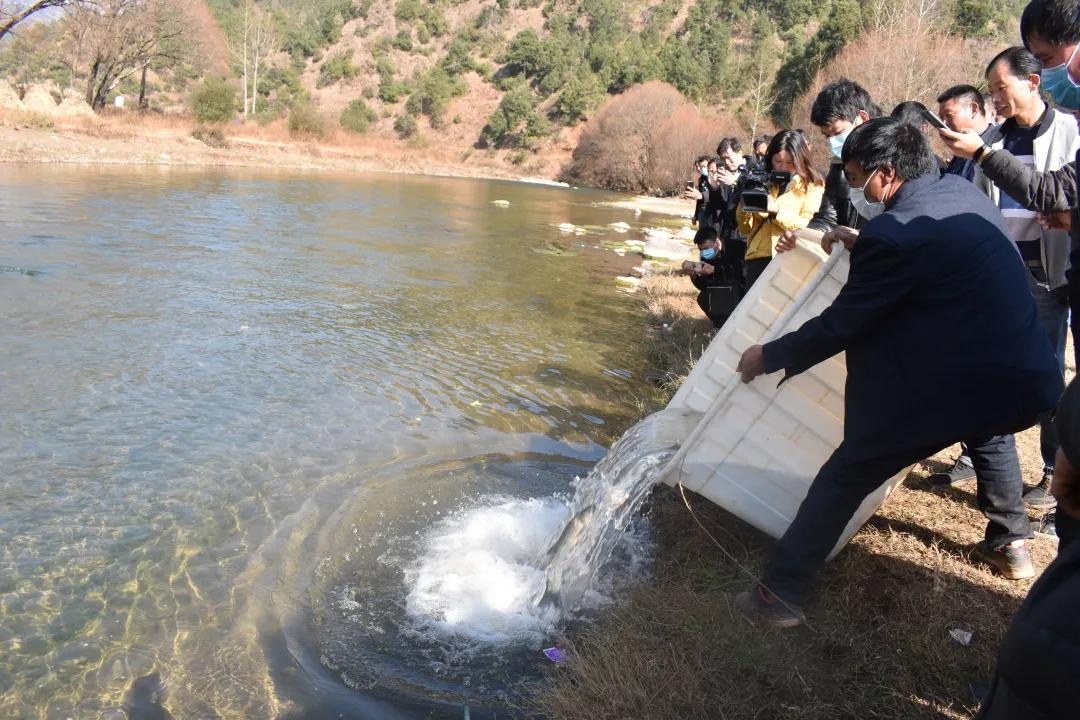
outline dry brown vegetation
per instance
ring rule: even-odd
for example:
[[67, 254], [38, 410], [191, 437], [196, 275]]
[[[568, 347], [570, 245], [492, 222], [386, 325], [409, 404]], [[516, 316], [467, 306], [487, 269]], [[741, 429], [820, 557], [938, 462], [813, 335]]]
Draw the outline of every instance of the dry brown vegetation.
[[[849, 45], [827, 66], [820, 71], [811, 89], [796, 101], [794, 116], [796, 126], [810, 128], [809, 114], [814, 98], [823, 86], [840, 78], [855, 80], [868, 89], [885, 114], [901, 101], [912, 100], [921, 102], [931, 108], [936, 108], [936, 99], [942, 91], [956, 84], [981, 85], [985, 64], [1002, 47], [989, 41], [966, 40], [940, 31], [940, 27], [915, 14], [906, 14], [889, 21], [884, 21]], [[906, 38], [903, 43], [894, 42], [897, 37]]]
[[686, 178], [694, 156], [711, 153], [723, 136], [741, 134], [737, 122], [730, 119], [703, 116], [673, 87], [663, 82], [649, 82], [632, 88], [606, 102], [585, 128], [565, 174], [569, 181], [586, 185], [647, 194], [675, 192]]
[[[970, 718], [977, 708], [970, 686], [990, 681], [1000, 638], [1031, 583], [1006, 581], [967, 560], [971, 548], [981, 537], [985, 521], [976, 508], [973, 483], [945, 491], [931, 490], [927, 475], [952, 459], [948, 451], [918, 466], [826, 571], [809, 608], [810, 626], [787, 632], [766, 631], [743, 620], [732, 606], [733, 595], [749, 586], [755, 574], [768, 556], [772, 541], [704, 499], [688, 494], [694, 513], [725, 549], [717, 548], [697, 526], [677, 492], [663, 486], [653, 495], [650, 510], [656, 541], [655, 573], [600, 621], [567, 639], [570, 661], [554, 669], [535, 699], [536, 711], [559, 720], [624, 720], [628, 718], [714, 719]], [[694, 302], [695, 292], [684, 276], [659, 274], [643, 280], [641, 290], [657, 347], [655, 357], [673, 392], [711, 333]], [[1030, 482], [1040, 470], [1036, 430], [1017, 436], [1025, 476]], [[1055, 554], [1056, 543], [1040, 536], [1030, 544], [1037, 568], [1045, 567]], [[953, 628], [974, 632], [970, 647], [963, 647], [949, 636]]]

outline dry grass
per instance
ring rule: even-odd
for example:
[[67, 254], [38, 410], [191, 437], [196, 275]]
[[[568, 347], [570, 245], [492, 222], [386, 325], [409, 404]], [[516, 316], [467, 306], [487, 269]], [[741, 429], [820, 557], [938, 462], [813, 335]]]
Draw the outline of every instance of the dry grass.
[[637, 290], [643, 298], [650, 328], [650, 346], [651, 360], [657, 373], [656, 377], [661, 388], [673, 394], [689, 372], [695, 359], [699, 357], [715, 333], [712, 323], [704, 317], [696, 302], [697, 291], [685, 275], [671, 271], [645, 277]]
[[[660, 487], [649, 504], [658, 547], [653, 576], [597, 623], [575, 633], [566, 642], [571, 660], [553, 669], [534, 699], [536, 713], [558, 720], [622, 720], [642, 718], [722, 719], [970, 718], [977, 708], [969, 685], [989, 681], [1001, 636], [1031, 583], [1006, 581], [969, 562], [967, 554], [981, 537], [985, 522], [975, 505], [974, 484], [941, 492], [930, 489], [928, 474], [954, 457], [949, 450], [916, 469], [825, 572], [808, 607], [811, 627], [784, 633], [759, 629], [739, 617], [732, 604], [734, 594], [748, 587], [768, 555], [772, 541], [703, 498], [689, 495], [695, 513], [725, 548], [718, 549], [695, 524], [676, 491]], [[685, 277], [668, 275], [648, 277], [642, 285], [646, 305], [658, 339], [657, 362], [674, 389], [710, 333]], [[1027, 480], [1038, 473], [1037, 431], [1029, 430], [1017, 438]], [[1030, 545], [1038, 569], [1051, 561], [1057, 545], [1041, 536]], [[966, 648], [949, 637], [952, 628], [973, 631], [972, 645]]]

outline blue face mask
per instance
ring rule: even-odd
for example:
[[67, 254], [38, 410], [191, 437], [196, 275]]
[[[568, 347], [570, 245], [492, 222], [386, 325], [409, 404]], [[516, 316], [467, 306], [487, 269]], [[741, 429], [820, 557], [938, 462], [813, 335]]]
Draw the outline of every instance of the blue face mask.
[[842, 150], [847, 139], [851, 132], [851, 129], [850, 129], [842, 133], [833, 136], [828, 139], [830, 150], [834, 157], [840, 159], [842, 154]]
[[708, 171], [707, 167], [702, 167], [704, 168], [700, 168], [700, 172], [701, 176], [706, 177], [708, 177]]
[[711, 260], [715, 258], [717, 254], [716, 248], [707, 248], [700, 251], [700, 258], [705, 261]]
[[1041, 75], [1042, 80], [1041, 87], [1050, 97], [1053, 104], [1071, 111], [1080, 110], [1080, 87], [1072, 79], [1068, 71], [1068, 67], [1075, 58], [1080, 45], [1077, 45], [1068, 61], [1052, 68], [1043, 68]]

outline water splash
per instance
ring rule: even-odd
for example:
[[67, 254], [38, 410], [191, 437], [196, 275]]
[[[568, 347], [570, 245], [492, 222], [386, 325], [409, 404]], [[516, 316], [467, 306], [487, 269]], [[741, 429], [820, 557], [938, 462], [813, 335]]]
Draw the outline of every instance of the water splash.
[[575, 480], [573, 497], [498, 501], [442, 521], [428, 533], [423, 554], [406, 573], [406, 612], [420, 628], [483, 642], [501, 643], [519, 641], [534, 645], [550, 634], [562, 618], [579, 604], [657, 479], [657, 474], [700, 418], [700, 414], [666, 410], [652, 414], [628, 430], [587, 475]]

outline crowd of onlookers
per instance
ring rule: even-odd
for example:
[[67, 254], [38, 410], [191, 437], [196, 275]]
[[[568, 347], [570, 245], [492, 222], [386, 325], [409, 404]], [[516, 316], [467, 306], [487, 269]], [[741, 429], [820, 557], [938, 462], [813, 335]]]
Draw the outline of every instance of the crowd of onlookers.
[[[980, 714], [986, 718], [1080, 718], [1080, 516], [1080, 385], [1063, 394], [1067, 333], [1080, 323], [1080, 216], [1076, 166], [1080, 151], [1080, 1], [1030, 0], [1020, 21], [1023, 46], [1009, 47], [989, 60], [979, 84], [945, 88], [932, 111], [919, 102], [903, 101], [886, 117], [867, 89], [845, 78], [823, 87], [810, 109], [815, 139], [799, 128], [753, 139], [747, 152], [738, 138], [723, 138], [713, 156], [698, 157], [683, 197], [693, 201], [700, 261], [684, 263], [704, 312], [719, 327], [777, 256], [817, 233], [826, 253], [841, 243], [850, 253], [850, 277], [833, 304], [818, 317], [775, 341], [747, 349], [738, 368], [745, 382], [774, 371], [793, 377], [840, 351], [848, 354], [844, 441], [820, 471], [757, 587], [736, 599], [742, 612], [779, 628], [800, 624], [806, 589], [855, 510], [868, 494], [904, 468], [960, 441], [964, 452], [949, 469], [933, 474], [931, 484], [944, 486], [974, 480], [979, 507], [989, 520], [984, 538], [970, 555], [1011, 580], [1036, 575], [1026, 544], [1036, 532], [1059, 537], [1059, 558], [1046, 569], [1007, 633], [994, 682]], [[1012, 433], [1039, 424], [1043, 473], [1024, 484]], [[833, 158], [826, 168], [815, 165], [810, 143], [821, 143]], [[1041, 515], [1033, 523], [1025, 506]], [[945, 159], [932, 149], [947, 148]]]

